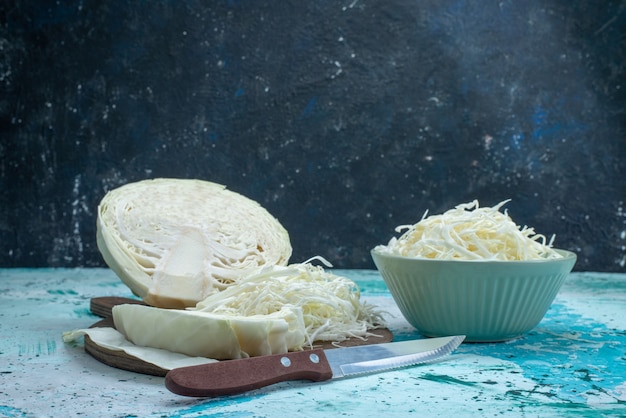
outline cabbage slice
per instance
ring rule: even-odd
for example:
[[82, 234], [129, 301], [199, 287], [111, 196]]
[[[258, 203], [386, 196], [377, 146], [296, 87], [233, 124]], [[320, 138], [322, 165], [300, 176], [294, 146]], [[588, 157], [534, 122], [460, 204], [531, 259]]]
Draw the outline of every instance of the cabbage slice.
[[112, 311], [115, 328], [131, 342], [138, 346], [157, 348], [196, 357], [203, 357], [220, 360], [284, 353], [290, 350], [301, 349], [304, 342], [304, 325], [301, 311], [293, 307], [286, 307], [269, 315], [264, 315], [244, 317], [240, 316], [229, 316], [189, 310], [166, 309], [134, 304], [124, 304], [113, 307]]
[[111, 191], [104, 196], [98, 208], [97, 231], [97, 245], [106, 263], [134, 293], [150, 305], [165, 308], [181, 308], [193, 306], [199, 301], [236, 283], [240, 278], [266, 266], [287, 264], [292, 251], [288, 233], [277, 220], [256, 202], [215, 183], [189, 179], [154, 179], [127, 184]]

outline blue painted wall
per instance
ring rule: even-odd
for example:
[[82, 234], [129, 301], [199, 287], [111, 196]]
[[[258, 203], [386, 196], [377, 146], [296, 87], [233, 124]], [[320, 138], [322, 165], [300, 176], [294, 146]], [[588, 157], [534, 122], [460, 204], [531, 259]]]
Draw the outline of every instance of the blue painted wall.
[[373, 268], [368, 249], [391, 238], [395, 225], [417, 222], [427, 208], [433, 214], [474, 199], [488, 206], [510, 197], [509, 212], [519, 224], [529, 224], [545, 235], [556, 234], [556, 246], [578, 252], [577, 270], [626, 271], [626, 36], [626, 1], [466, 1], [456, 0], [234, 1], [29, 1], [0, 4], [0, 266], [103, 266], [95, 244], [95, 210], [106, 191], [131, 181], [155, 177], [189, 177], [215, 181], [260, 202], [290, 231], [296, 262], [319, 254], [340, 268]]

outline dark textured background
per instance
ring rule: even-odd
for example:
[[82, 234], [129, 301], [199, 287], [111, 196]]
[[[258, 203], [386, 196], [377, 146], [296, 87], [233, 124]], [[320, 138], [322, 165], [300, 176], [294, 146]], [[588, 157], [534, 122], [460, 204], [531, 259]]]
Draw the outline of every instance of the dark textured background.
[[427, 208], [433, 214], [477, 198], [484, 207], [512, 197], [507, 207], [515, 220], [547, 235], [556, 234], [556, 246], [578, 252], [577, 270], [626, 271], [626, 1], [461, 1], [457, 0], [229, 1], [40, 1], [0, 2], [0, 266], [103, 266], [95, 241], [96, 206], [106, 191], [128, 182], [155, 177], [199, 178], [218, 182], [259, 202], [280, 220], [291, 235], [295, 262], [320, 254], [339, 268], [373, 268], [368, 249], [391, 238], [396, 225], [417, 222]]

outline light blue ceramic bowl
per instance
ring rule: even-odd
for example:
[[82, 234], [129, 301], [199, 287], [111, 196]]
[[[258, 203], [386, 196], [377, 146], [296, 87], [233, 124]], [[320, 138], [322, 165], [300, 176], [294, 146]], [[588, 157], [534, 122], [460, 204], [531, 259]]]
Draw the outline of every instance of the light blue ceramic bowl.
[[509, 340], [520, 336], [533, 329], [543, 318], [575, 263], [577, 254], [563, 250], [557, 250], [564, 258], [527, 261], [467, 261], [420, 259], [387, 254], [374, 249], [371, 254], [375, 264], [386, 283], [403, 316], [423, 335], [431, 337], [453, 335], [466, 335], [465, 342], [493, 342]]

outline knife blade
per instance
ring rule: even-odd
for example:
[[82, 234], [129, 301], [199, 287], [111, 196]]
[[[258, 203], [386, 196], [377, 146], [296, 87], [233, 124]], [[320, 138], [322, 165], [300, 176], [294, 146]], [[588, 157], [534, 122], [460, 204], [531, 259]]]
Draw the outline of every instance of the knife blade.
[[454, 336], [330, 349], [318, 349], [224, 361], [200, 365], [177, 368], [169, 371], [165, 378], [165, 385], [168, 390], [179, 395], [197, 397], [212, 397], [238, 394], [284, 381], [297, 380], [323, 381], [333, 378], [341, 378], [361, 374], [378, 372], [433, 361], [449, 354], [461, 344], [465, 336]]

